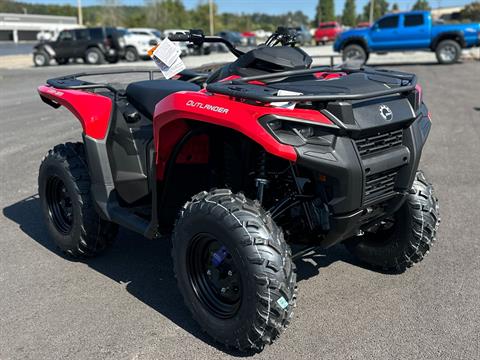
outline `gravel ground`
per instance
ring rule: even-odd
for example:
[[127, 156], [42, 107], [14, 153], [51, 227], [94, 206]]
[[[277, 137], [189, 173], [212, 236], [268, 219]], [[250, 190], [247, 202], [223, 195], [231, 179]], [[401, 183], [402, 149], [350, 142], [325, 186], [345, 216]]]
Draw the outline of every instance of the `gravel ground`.
[[[169, 241], [148, 241], [126, 230], [121, 231], [111, 252], [101, 257], [83, 262], [67, 260], [52, 246], [39, 215], [39, 202], [36, 195], [38, 165], [46, 151], [57, 143], [80, 140], [80, 126], [66, 109], [54, 110], [41, 102], [35, 88], [49, 77], [87, 69], [80, 66], [0, 71], [0, 234], [0, 359], [216, 359], [240, 356], [217, 347], [202, 333], [185, 308], [172, 276]], [[423, 262], [401, 275], [382, 274], [362, 267], [340, 246], [311, 254], [298, 262], [299, 298], [293, 323], [276, 343], [253, 357], [257, 359], [480, 359], [480, 244], [479, 240], [480, 166], [480, 63], [472, 62], [450, 66], [428, 65], [402, 65], [395, 61], [397, 69], [417, 73], [433, 118], [433, 128], [420, 165], [435, 185], [440, 200], [442, 220], [435, 248]]]

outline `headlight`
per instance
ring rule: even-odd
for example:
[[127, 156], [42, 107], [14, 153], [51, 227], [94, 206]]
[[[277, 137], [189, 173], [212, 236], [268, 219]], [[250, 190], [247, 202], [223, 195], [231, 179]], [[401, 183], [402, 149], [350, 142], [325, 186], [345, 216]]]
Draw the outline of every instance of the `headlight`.
[[271, 115], [268, 115], [261, 118], [260, 122], [265, 129], [271, 134], [281, 143], [294, 146], [300, 146], [308, 144], [323, 146], [333, 146], [335, 139], [335, 133], [338, 128], [333, 125], [321, 125], [317, 123], [287, 118], [283, 118]]

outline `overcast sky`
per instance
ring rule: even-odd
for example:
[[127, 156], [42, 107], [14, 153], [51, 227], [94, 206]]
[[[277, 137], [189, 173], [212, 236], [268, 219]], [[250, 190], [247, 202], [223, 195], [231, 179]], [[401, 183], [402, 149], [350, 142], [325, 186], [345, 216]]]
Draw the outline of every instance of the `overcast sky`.
[[[284, 13], [290, 11], [302, 10], [307, 15], [313, 19], [317, 0], [223, 0], [215, 0], [219, 8], [220, 12], [247, 12], [245, 13], [260, 12], [275, 14]], [[467, 4], [472, 2], [472, 0], [430, 0], [429, 2], [431, 7], [435, 7], [458, 6]], [[24, 0], [25, 2], [36, 3], [63, 4], [77, 5], [77, 0]], [[389, 0], [390, 5], [395, 2], [399, 5], [401, 10], [409, 10], [416, 0]], [[139, 5], [144, 4], [144, 0], [117, 0], [123, 5]], [[183, 2], [188, 9], [194, 7], [201, 1], [197, 0], [184, 0]], [[344, 0], [336, 0], [335, 3], [337, 15], [341, 13], [343, 8]], [[100, 0], [82, 0], [82, 5], [96, 5], [104, 3]], [[368, 0], [357, 0], [357, 12], [360, 12]]]

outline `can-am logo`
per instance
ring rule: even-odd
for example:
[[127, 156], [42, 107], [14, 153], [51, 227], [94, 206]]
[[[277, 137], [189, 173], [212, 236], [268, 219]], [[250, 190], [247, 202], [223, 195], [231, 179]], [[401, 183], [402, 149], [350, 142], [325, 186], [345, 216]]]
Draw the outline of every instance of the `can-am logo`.
[[384, 105], [382, 104], [379, 108], [380, 115], [382, 116], [384, 120], [388, 121], [392, 120], [393, 116], [393, 113], [391, 109], [386, 105]]
[[217, 112], [223, 114], [227, 114], [229, 111], [229, 109], [213, 105], [201, 103], [202, 102], [196, 102], [192, 100], [188, 100], [186, 104], [188, 106], [211, 111]]

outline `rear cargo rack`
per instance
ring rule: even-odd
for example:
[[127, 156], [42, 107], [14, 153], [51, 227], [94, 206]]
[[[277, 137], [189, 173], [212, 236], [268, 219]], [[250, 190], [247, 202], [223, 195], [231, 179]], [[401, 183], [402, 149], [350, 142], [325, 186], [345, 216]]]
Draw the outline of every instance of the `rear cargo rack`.
[[[209, 84], [206, 89], [211, 93], [222, 94], [237, 98], [256, 101], [264, 103], [279, 102], [314, 102], [344, 100], [360, 100], [413, 91], [417, 82], [416, 75], [387, 70], [378, 70], [367, 67], [358, 68], [336, 67], [327, 67], [329, 66], [300, 70], [286, 71], [268, 74], [238, 78], [233, 80], [225, 81]], [[269, 81], [282, 80], [318, 73], [319, 72], [328, 72], [335, 73], [342, 72], [347, 74], [360, 73], [364, 73], [370, 75], [377, 75], [400, 80], [399, 86], [383, 90], [350, 94], [330, 94], [326, 95], [310, 94], [280, 96], [268, 94], [266, 90]], [[264, 85], [252, 84], [253, 81], [261, 81], [267, 83]], [[271, 89], [277, 91], [279, 89]]]
[[140, 73], [144, 73], [148, 74], [148, 79], [153, 81], [155, 73], [161, 73], [161, 70], [109, 70], [111, 71], [97, 72], [86, 72], [78, 73], [60, 77], [49, 79], [47, 80], [47, 84], [54, 87], [58, 89], [81, 90], [106, 89], [116, 94], [119, 90], [115, 88], [110, 84], [106, 83], [95, 83], [79, 80], [79, 78], [84, 77], [91, 76], [112, 75], [121, 74]]

